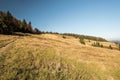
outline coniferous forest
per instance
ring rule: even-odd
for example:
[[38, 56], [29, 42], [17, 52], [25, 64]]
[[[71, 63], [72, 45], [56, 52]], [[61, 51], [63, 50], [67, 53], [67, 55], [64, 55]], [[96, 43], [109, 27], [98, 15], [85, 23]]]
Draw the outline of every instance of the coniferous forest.
[[19, 20], [12, 15], [9, 11], [6, 12], [0, 11], [0, 34], [14, 34], [16, 32], [28, 33], [32, 33], [36, 34], [40, 33], [40, 30], [36, 28], [33, 29], [32, 26], [31, 22], [27, 22], [25, 19], [21, 20]]

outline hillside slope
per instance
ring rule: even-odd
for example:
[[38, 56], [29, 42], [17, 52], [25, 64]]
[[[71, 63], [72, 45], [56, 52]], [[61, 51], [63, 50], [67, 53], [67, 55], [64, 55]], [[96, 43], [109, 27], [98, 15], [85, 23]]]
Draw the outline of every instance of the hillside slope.
[[[64, 39], [62, 35], [52, 34], [41, 34], [41, 35], [21, 36], [14, 36], [0, 35], [0, 47], [1, 45], [0, 52], [0, 79], [5, 80], [120, 80], [120, 67], [119, 69], [120, 63], [120, 51], [107, 49], [105, 48], [93, 47], [86, 41], [87, 44], [85, 45], [80, 44], [79, 39], [70, 36], [66, 36]], [[9, 40], [13, 40], [10, 44], [6, 44]], [[113, 43], [106, 42], [102, 44], [111, 44]]]

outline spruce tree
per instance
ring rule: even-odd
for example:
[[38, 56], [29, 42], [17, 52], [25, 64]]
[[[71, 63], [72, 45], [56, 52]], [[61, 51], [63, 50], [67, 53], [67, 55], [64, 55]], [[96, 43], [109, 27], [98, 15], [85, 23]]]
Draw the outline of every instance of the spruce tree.
[[26, 30], [27, 24], [25, 19], [23, 19], [23, 21], [21, 23], [21, 30], [22, 32], [26, 32]]
[[8, 10], [7, 12], [7, 19], [10, 20], [14, 17], [12, 15]]
[[29, 22], [27, 26], [27, 28], [28, 32], [32, 33], [32, 29], [31, 22]]

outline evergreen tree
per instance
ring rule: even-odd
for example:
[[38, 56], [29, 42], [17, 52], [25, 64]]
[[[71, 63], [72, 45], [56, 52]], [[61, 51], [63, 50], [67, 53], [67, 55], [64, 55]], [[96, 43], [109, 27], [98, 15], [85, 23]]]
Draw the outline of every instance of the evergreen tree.
[[27, 23], [25, 19], [22, 20], [24, 21], [19, 20], [12, 16], [12, 15], [9, 11], [5, 12], [0, 11], [0, 34], [11, 34], [15, 32], [22, 32], [27, 33], [31, 33], [35, 32], [36, 33], [40, 33], [39, 29], [36, 28], [35, 30], [32, 29], [31, 22]]
[[25, 19], [23, 19], [23, 21], [21, 23], [21, 32], [26, 32], [26, 30], [27, 24]]
[[29, 33], [32, 33], [32, 29], [31, 22], [29, 22], [27, 26], [27, 29]]
[[[4, 33], [7, 34], [12, 34], [14, 30], [13, 24], [12, 21], [13, 17], [11, 13], [8, 11], [6, 12], [8, 13], [3, 13], [3, 15], [2, 15], [4, 19], [3, 20], [2, 22], [4, 23], [3, 27], [2, 25]], [[6, 25], [6, 26], [5, 27], [5, 25]]]
[[8, 10], [7, 12], [7, 19], [10, 20], [14, 17], [12, 15]]

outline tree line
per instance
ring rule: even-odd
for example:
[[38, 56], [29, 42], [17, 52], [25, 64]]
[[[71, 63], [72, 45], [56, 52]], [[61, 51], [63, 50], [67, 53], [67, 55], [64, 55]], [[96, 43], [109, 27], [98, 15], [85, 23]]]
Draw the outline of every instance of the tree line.
[[70, 33], [64, 33], [64, 35], [76, 37], [75, 38], [85, 39], [98, 41], [108, 41], [105, 39], [100, 37], [90, 36], [86, 35], [82, 35]]
[[14, 32], [30, 33], [32, 33], [36, 34], [40, 33], [40, 30], [36, 28], [33, 29], [32, 26], [31, 22], [29, 22], [27, 23], [25, 19], [21, 20], [19, 20], [12, 15], [9, 11], [5, 12], [0, 11], [0, 34], [14, 34]]

